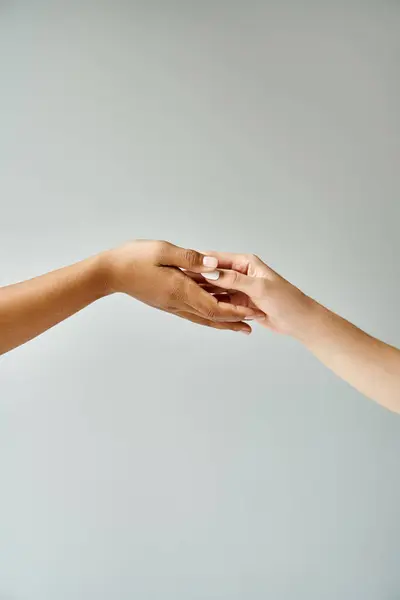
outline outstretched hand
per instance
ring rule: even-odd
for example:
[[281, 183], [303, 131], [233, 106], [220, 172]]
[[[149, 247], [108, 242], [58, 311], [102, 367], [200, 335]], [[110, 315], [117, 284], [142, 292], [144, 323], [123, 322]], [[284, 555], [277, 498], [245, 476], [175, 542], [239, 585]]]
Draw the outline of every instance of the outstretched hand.
[[304, 321], [304, 317], [310, 306], [312, 301], [297, 288], [274, 271], [255, 255], [226, 253], [211, 251], [207, 255], [218, 259], [218, 270], [211, 273], [204, 272], [201, 276], [195, 273], [190, 274], [192, 278], [211, 292], [219, 302], [230, 303], [236, 306], [243, 306], [262, 311], [263, 315], [259, 321], [262, 325], [277, 332], [300, 336]]
[[[200, 274], [214, 271], [218, 264], [218, 257], [208, 256], [194, 250], [182, 248], [165, 241], [137, 240], [103, 254], [103, 261], [109, 293], [116, 292], [123, 292], [149, 305], [199, 324], [215, 328], [251, 333], [251, 328], [243, 319], [253, 319], [264, 315], [261, 310], [241, 303], [237, 305], [232, 301], [228, 303], [209, 293], [207, 284]], [[201, 286], [184, 272], [186, 271], [197, 274], [203, 285]]]
[[275, 331], [295, 336], [324, 363], [341, 377], [366, 395], [394, 411], [400, 412], [400, 350], [372, 337], [308, 297], [254, 255], [211, 252], [203, 253], [158, 241], [134, 241], [118, 248], [24, 282], [0, 288], [0, 355], [32, 339], [101, 298], [115, 292], [125, 293], [151, 306], [208, 327], [251, 333], [251, 327], [242, 320], [256, 319]]

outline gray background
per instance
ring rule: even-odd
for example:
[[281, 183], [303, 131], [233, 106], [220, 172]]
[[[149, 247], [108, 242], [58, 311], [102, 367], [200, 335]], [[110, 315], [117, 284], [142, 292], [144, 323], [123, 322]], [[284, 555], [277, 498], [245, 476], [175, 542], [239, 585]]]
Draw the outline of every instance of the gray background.
[[[398, 2], [353, 3], [181, 2], [6, 2], [0, 2], [0, 284], [7, 284], [50, 270], [134, 237], [162, 238], [193, 247], [255, 252], [294, 283], [373, 334], [400, 346], [399, 225], [399, 98], [400, 6]], [[337, 379], [294, 341], [258, 329], [251, 338], [199, 328], [118, 296], [98, 303], [36, 340], [0, 358], [0, 599], [5, 600], [131, 600], [262, 600], [332, 599], [393, 600], [400, 597], [400, 419], [364, 398]]]

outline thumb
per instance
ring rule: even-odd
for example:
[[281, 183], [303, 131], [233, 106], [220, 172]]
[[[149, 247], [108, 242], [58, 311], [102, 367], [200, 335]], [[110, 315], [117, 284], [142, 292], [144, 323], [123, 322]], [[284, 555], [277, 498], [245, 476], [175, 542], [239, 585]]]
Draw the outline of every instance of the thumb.
[[218, 265], [218, 259], [214, 257], [204, 255], [199, 252], [192, 249], [188, 249], [173, 245], [174, 244], [168, 244], [163, 253], [163, 258], [162, 262], [163, 266], [172, 266], [198, 273], [215, 270]]
[[262, 278], [251, 277], [234, 270], [220, 270], [209, 273], [202, 273], [203, 277], [208, 280], [212, 280], [213, 286], [229, 290], [234, 290], [242, 292], [250, 297], [258, 294], [259, 290], [260, 280]]

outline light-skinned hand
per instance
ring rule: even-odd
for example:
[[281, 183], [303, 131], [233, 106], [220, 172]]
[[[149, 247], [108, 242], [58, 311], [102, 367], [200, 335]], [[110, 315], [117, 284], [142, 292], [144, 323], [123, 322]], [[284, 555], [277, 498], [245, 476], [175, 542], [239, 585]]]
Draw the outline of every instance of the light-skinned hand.
[[265, 313], [265, 317], [259, 321], [262, 325], [280, 333], [301, 336], [304, 317], [314, 302], [297, 288], [274, 271], [259, 258], [255, 255], [227, 253], [211, 251], [206, 253], [218, 260], [218, 271], [204, 273], [200, 276], [193, 274], [192, 278], [201, 284], [201, 278], [207, 281], [205, 288], [214, 293], [216, 298], [221, 302], [226, 302], [258, 309]]

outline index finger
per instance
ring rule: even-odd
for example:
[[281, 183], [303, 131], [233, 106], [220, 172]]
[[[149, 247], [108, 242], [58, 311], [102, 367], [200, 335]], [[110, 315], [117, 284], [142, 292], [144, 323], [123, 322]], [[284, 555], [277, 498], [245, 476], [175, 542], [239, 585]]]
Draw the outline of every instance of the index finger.
[[244, 254], [233, 253], [225, 252], [207, 251], [207, 255], [218, 259], [218, 268], [225, 269], [231, 269], [246, 274], [250, 263], [250, 258], [248, 255]]
[[163, 242], [161, 248], [160, 264], [167, 266], [172, 266], [183, 269], [194, 271], [199, 273], [203, 271], [211, 271], [217, 267], [217, 259], [214, 257], [204, 255], [196, 250], [184, 248], [167, 242]]

